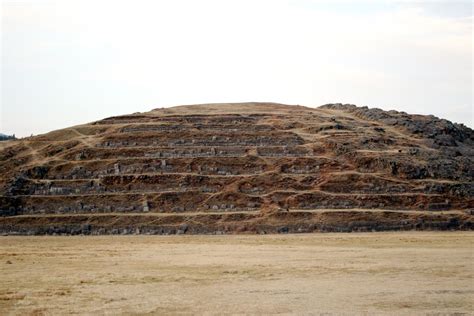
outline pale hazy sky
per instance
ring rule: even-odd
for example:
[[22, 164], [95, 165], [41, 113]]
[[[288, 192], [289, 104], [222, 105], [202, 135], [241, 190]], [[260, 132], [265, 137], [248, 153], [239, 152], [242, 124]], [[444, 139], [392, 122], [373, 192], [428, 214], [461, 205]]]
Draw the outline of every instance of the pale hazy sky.
[[337, 102], [400, 110], [412, 113], [432, 114], [473, 127], [473, 18], [471, 1], [289, 1], [271, 0], [135, 1], [77, 0], [39, 1], [2, 1], [1, 43], [2, 47], [0, 132], [20, 136], [42, 133], [115, 115], [146, 111], [159, 107], [187, 104], [222, 102], [266, 101], [313, 106]]

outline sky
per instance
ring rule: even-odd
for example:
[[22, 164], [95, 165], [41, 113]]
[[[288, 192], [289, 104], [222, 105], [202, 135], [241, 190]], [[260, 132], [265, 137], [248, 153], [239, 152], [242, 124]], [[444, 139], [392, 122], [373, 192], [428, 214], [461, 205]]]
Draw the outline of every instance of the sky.
[[328, 103], [345, 103], [424, 114], [431, 114], [473, 127], [473, 14], [471, 1], [401, 1], [229, 0], [109, 1], [105, 0], [13, 1], [3, 0], [1, 7], [1, 80], [0, 133], [28, 136], [117, 115], [148, 111], [155, 108], [186, 104], [257, 101], [304, 105], [314, 107]]

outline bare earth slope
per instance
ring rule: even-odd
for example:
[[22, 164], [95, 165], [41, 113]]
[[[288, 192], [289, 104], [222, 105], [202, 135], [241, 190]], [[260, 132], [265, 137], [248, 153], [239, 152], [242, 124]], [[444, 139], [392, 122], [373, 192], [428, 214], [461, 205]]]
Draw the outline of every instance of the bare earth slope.
[[29, 234], [196, 233], [351, 231], [424, 229], [472, 229], [474, 201], [474, 131], [466, 127], [431, 116], [411, 115], [401, 112], [356, 107], [352, 105], [331, 104], [316, 108], [268, 103], [240, 103], [181, 106], [109, 118], [89, 124], [77, 126], [22, 140], [5, 142], [0, 149], [0, 216], [0, 232]]

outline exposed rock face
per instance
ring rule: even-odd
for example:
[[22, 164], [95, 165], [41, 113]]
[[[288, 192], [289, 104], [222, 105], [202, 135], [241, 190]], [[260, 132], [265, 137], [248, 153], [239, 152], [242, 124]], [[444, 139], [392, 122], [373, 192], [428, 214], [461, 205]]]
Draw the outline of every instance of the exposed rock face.
[[338, 104], [331, 104], [316, 108], [265, 103], [183, 106], [115, 117], [22, 140], [4, 143], [0, 150], [0, 227], [2, 233], [175, 233], [288, 232], [417, 229], [472, 229], [472, 211], [474, 204], [474, 131], [464, 126], [433, 117]]

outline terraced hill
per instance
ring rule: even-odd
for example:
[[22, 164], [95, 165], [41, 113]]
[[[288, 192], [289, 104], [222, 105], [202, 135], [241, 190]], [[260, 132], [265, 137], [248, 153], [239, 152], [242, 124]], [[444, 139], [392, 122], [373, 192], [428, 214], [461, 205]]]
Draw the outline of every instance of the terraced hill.
[[338, 104], [331, 104], [316, 108], [268, 103], [240, 103], [181, 106], [115, 117], [30, 138], [0, 143], [0, 232], [29, 234], [174, 233], [205, 233], [349, 231], [412, 229], [473, 229], [474, 201], [474, 131], [466, 127], [431, 116], [409, 115], [405, 113]]

